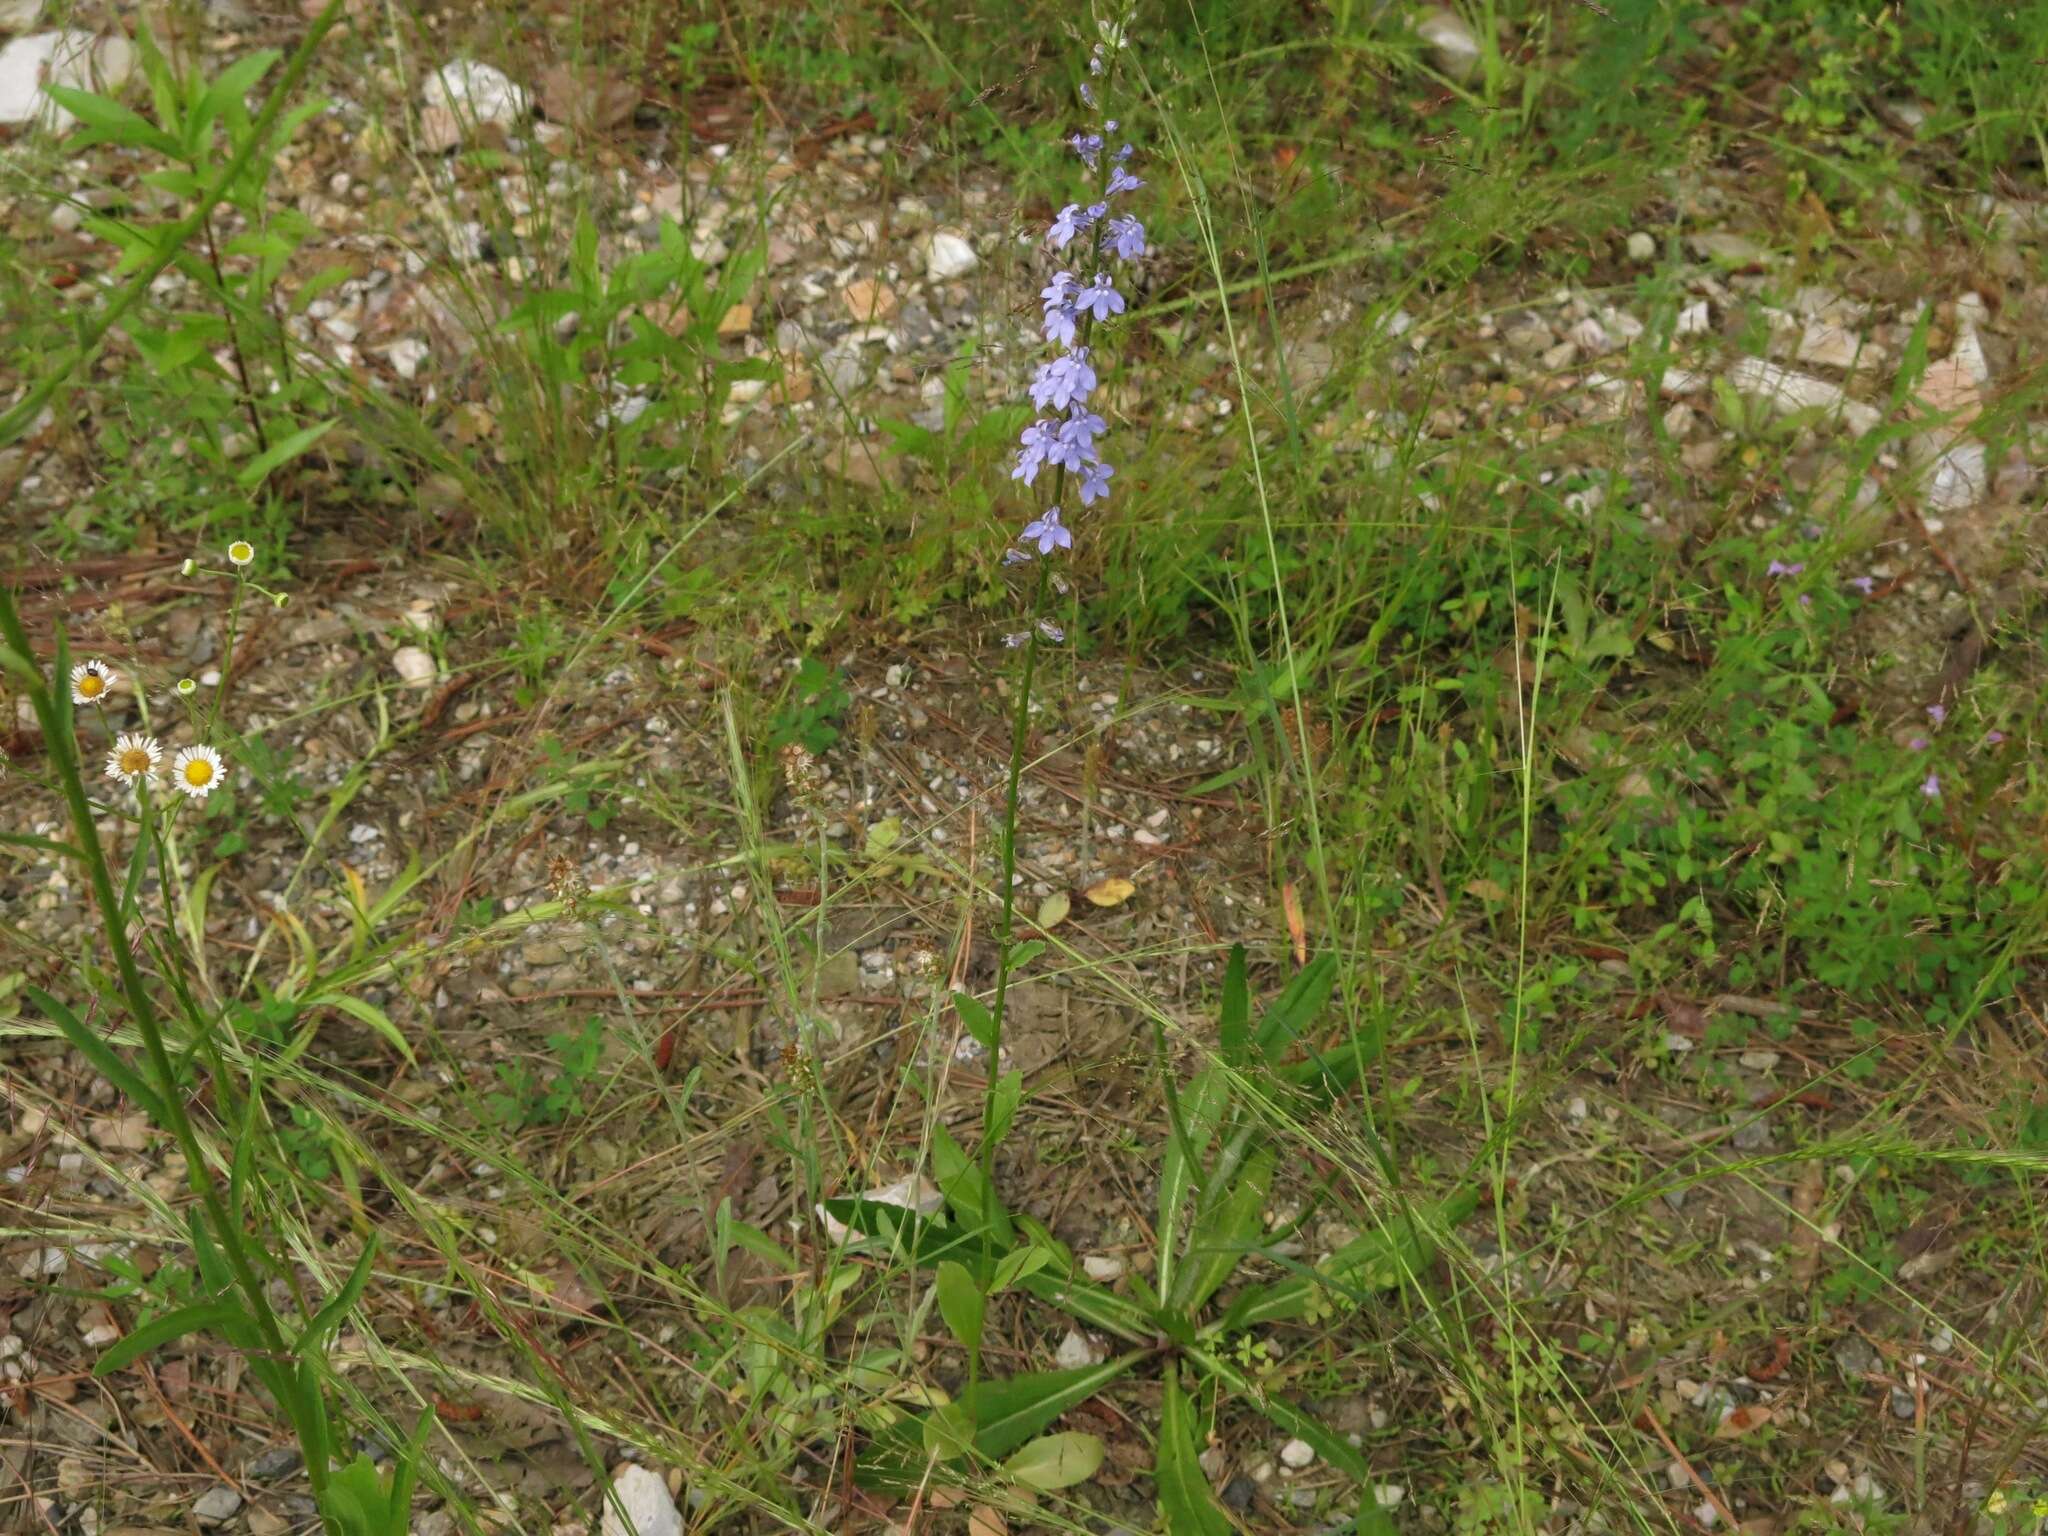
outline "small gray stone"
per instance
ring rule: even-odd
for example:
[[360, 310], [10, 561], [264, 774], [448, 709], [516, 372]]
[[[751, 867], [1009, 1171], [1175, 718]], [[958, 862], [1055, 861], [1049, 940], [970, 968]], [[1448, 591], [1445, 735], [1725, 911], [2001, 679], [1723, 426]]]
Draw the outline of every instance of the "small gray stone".
[[1754, 1116], [1741, 1123], [1732, 1136], [1732, 1143], [1739, 1151], [1759, 1151], [1768, 1148], [1772, 1141], [1772, 1129], [1768, 1116]]
[[213, 1525], [223, 1524], [234, 1517], [242, 1507], [242, 1496], [233, 1488], [225, 1484], [216, 1484], [202, 1494], [192, 1507], [193, 1517], [202, 1524]]
[[1639, 231], [1630, 234], [1627, 240], [1626, 250], [1629, 261], [1639, 265], [1651, 262], [1656, 256], [1658, 247], [1655, 238], [1647, 232]]
[[1461, 16], [1447, 7], [1432, 7], [1415, 22], [1415, 32], [1430, 48], [1433, 62], [1442, 73], [1456, 80], [1466, 80], [1478, 71], [1481, 55], [1481, 45]]
[[280, 1446], [265, 1451], [250, 1460], [244, 1467], [243, 1475], [247, 1480], [268, 1481], [290, 1475], [302, 1465], [302, 1457], [298, 1447]]
[[933, 234], [927, 251], [927, 277], [934, 282], [945, 281], [964, 276], [974, 270], [978, 264], [978, 256], [969, 241], [958, 232], [942, 229]]
[[662, 1478], [646, 1467], [628, 1463], [619, 1467], [614, 1478], [613, 1490], [617, 1500], [605, 1499], [600, 1536], [682, 1536], [681, 1516]]
[[1837, 1342], [1832, 1351], [1832, 1356], [1839, 1371], [1847, 1378], [1855, 1380], [1877, 1373], [1883, 1364], [1875, 1348], [1860, 1336], [1850, 1335]]

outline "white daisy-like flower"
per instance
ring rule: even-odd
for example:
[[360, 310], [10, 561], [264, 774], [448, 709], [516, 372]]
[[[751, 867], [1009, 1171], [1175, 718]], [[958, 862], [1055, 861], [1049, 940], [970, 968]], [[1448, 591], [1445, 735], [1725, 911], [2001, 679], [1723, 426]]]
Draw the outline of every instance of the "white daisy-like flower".
[[228, 545], [227, 556], [231, 563], [238, 567], [247, 566], [253, 562], [256, 552], [253, 544], [244, 540], [237, 540]]
[[102, 704], [118, 676], [105, 664], [97, 660], [90, 660], [74, 666], [70, 676], [73, 700], [80, 704]]
[[220, 753], [212, 746], [200, 745], [181, 749], [173, 760], [172, 777], [177, 789], [194, 798], [203, 799], [220, 783], [224, 770]]
[[117, 739], [106, 760], [107, 774], [127, 784], [134, 784], [155, 771], [161, 759], [162, 749], [155, 737], [141, 733], [123, 733]]

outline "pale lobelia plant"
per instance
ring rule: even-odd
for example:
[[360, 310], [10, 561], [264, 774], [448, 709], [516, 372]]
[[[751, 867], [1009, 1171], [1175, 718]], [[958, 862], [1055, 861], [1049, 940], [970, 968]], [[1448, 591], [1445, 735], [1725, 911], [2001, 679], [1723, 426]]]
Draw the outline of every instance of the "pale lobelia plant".
[[[881, 1407], [856, 1475], [869, 1486], [907, 1490], [996, 1480], [1036, 1497], [1090, 1478], [1107, 1451], [1097, 1435], [1052, 1428], [1061, 1416], [1136, 1367], [1157, 1363], [1163, 1394], [1153, 1473], [1167, 1530], [1225, 1536], [1233, 1529], [1198, 1459], [1220, 1401], [1235, 1396], [1359, 1485], [1359, 1531], [1391, 1530], [1372, 1493], [1371, 1467], [1359, 1449], [1287, 1399], [1270, 1367], [1279, 1350], [1262, 1332], [1275, 1324], [1322, 1321], [1394, 1289], [1416, 1285], [1469, 1196], [1423, 1211], [1400, 1197], [1369, 1131], [1339, 1110], [1379, 1046], [1371, 1031], [1346, 1031], [1319, 1050], [1306, 1037], [1328, 1000], [1337, 968], [1329, 955], [1308, 962], [1256, 1019], [1243, 947], [1227, 958], [1216, 1057], [1183, 1085], [1167, 1070], [1163, 1033], [1159, 1051], [1166, 1112], [1155, 1250], [1149, 1274], [1087, 1267], [1038, 1220], [1006, 1208], [996, 1190], [994, 1156], [1023, 1104], [1023, 1076], [1002, 1061], [1004, 1015], [1012, 977], [1046, 948], [1043, 940], [1014, 942], [1016, 831], [1032, 689], [1040, 648], [1064, 638], [1045, 613], [1055, 562], [1076, 544], [1061, 506], [1070, 487], [1084, 509], [1103, 500], [1114, 472], [1099, 450], [1107, 425], [1089, 404], [1099, 385], [1100, 329], [1128, 308], [1104, 262], [1135, 263], [1146, 251], [1144, 227], [1115, 200], [1142, 187], [1127, 144], [1110, 151], [1114, 119], [1069, 141], [1095, 181], [1094, 200], [1062, 207], [1046, 239], [1055, 253], [1086, 249], [1087, 259], [1055, 272], [1044, 288], [1043, 336], [1058, 352], [1035, 371], [1030, 394], [1043, 415], [1024, 429], [1012, 475], [1044, 496], [1004, 563], [1034, 568], [1027, 626], [1005, 639], [1021, 653], [1000, 843], [998, 958], [992, 1004], [962, 991], [952, 999], [964, 1029], [987, 1055], [979, 1147], [970, 1154], [941, 1122], [933, 1125], [931, 1166], [946, 1209], [929, 1217], [869, 1199], [827, 1200], [824, 1208], [866, 1247], [934, 1271], [933, 1303], [967, 1355], [964, 1390], [920, 1415]], [[1368, 1191], [1376, 1225], [1309, 1265], [1289, 1258], [1291, 1230], [1266, 1231], [1267, 1200], [1283, 1156], [1279, 1127], [1338, 1126], [1340, 1177]], [[980, 1365], [989, 1302], [1007, 1290], [1031, 1297], [1127, 1348], [1088, 1365], [988, 1379]], [[1281, 1273], [1226, 1289], [1253, 1258]], [[1107, 28], [1090, 70], [1099, 78], [1119, 36]]]
[[[348, 1277], [320, 1304], [304, 1296], [300, 1274], [271, 1218], [267, 1175], [278, 1154], [266, 1104], [263, 1056], [248, 1050], [184, 946], [200, 939], [141, 906], [150, 869], [166, 882], [175, 875], [177, 819], [203, 805], [230, 777], [219, 715], [232, 674], [234, 636], [244, 599], [252, 591], [283, 607], [286, 599], [248, 579], [256, 549], [239, 539], [226, 550], [234, 585], [220, 682], [207, 708], [191, 713], [193, 740], [171, 754], [147, 728], [116, 731], [106, 709], [121, 675], [99, 658], [72, 664], [66, 634], [57, 628], [50, 671], [40, 666], [11, 592], [0, 586], [0, 669], [22, 690], [41, 728], [50, 780], [70, 815], [71, 841], [0, 832], [0, 840], [80, 865], [89, 886], [113, 975], [82, 966], [77, 973], [92, 999], [84, 1017], [49, 992], [30, 987], [28, 997], [66, 1042], [176, 1144], [191, 1199], [183, 1218], [201, 1293], [197, 1299], [147, 1315], [100, 1356], [94, 1374], [106, 1376], [185, 1336], [211, 1334], [239, 1351], [298, 1439], [327, 1536], [406, 1536], [413, 1488], [434, 1418], [428, 1409], [388, 1473], [364, 1455], [336, 1462], [348, 1439], [330, 1412], [329, 1348], [370, 1281], [376, 1244], [366, 1241]], [[77, 732], [80, 709], [97, 714], [108, 745], [103, 765], [119, 796], [97, 799], [87, 786], [88, 761]], [[129, 822], [133, 851], [118, 883], [98, 826], [110, 814]], [[116, 1048], [122, 1036], [93, 1027], [100, 1013], [127, 1020], [127, 1036], [142, 1046], [138, 1063]], [[281, 1283], [293, 1296], [302, 1321], [279, 1309], [272, 1287]], [[311, 1043], [311, 1024], [282, 1050], [287, 1060]], [[198, 685], [181, 678], [173, 693], [190, 705]]]

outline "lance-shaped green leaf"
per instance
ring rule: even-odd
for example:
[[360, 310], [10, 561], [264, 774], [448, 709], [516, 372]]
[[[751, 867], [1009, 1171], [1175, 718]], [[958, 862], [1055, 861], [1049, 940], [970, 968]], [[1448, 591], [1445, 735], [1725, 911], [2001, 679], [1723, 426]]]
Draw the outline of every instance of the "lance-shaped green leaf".
[[172, 1341], [196, 1333], [212, 1330], [226, 1332], [230, 1325], [240, 1322], [254, 1323], [244, 1307], [232, 1301], [216, 1300], [181, 1307], [144, 1323], [105, 1350], [94, 1365], [93, 1375], [102, 1377]]
[[1265, 1203], [1278, 1157], [1271, 1147], [1263, 1147], [1252, 1154], [1225, 1188], [1213, 1191], [1194, 1222], [1168, 1305], [1190, 1316], [1196, 1314], [1250, 1252], [1263, 1226]]
[[29, 987], [24, 989], [34, 1005], [51, 1020], [73, 1046], [112, 1084], [147, 1114], [154, 1123], [162, 1125], [168, 1122], [167, 1110], [155, 1090], [113, 1050], [107, 1042], [76, 1017], [69, 1008], [39, 988]]
[[1158, 1284], [1162, 1295], [1170, 1295], [1178, 1247], [1180, 1222], [1189, 1194], [1201, 1180], [1201, 1160], [1232, 1095], [1229, 1074], [1224, 1068], [1210, 1068], [1197, 1075], [1185, 1093], [1168, 1095], [1169, 1133], [1162, 1160], [1158, 1230]]
[[987, 1301], [973, 1274], [961, 1263], [948, 1260], [939, 1264], [935, 1280], [938, 1308], [949, 1329], [972, 1356], [979, 1356]]
[[1169, 1536], [1232, 1536], [1233, 1526], [1214, 1497], [1199, 1464], [1201, 1437], [1191, 1405], [1181, 1390], [1175, 1373], [1167, 1375], [1161, 1425], [1155, 1451], [1155, 1476], [1161, 1513]]

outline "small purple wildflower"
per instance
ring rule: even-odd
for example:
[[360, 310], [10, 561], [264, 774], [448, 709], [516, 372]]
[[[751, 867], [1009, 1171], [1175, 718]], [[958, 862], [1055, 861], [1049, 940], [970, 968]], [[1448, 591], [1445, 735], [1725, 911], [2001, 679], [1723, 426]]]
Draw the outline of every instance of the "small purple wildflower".
[[1121, 192], [1134, 191], [1143, 187], [1144, 182], [1119, 164], [1113, 171], [1105, 190], [1105, 195], [1114, 195]]
[[1024, 564], [1030, 563], [1033, 557], [1028, 551], [1013, 546], [1005, 549], [1002, 564], [1007, 567], [1012, 567]]
[[1986, 733], [1984, 741], [1985, 746], [1995, 746], [2001, 744], [2006, 738], [2002, 731], [1994, 729]]
[[1092, 84], [1085, 80], [1080, 83], [1079, 93], [1083, 103], [1092, 109], [1097, 106], [1097, 98]]
[[1767, 575], [1773, 577], [1792, 577], [1801, 574], [1805, 567], [1803, 562], [1786, 562], [1774, 558], [1767, 567]]
[[1099, 272], [1091, 284], [1080, 291], [1075, 300], [1075, 307], [1079, 312], [1092, 313], [1098, 324], [1125, 311], [1126, 303], [1122, 295], [1117, 292], [1108, 274]]
[[1095, 216], [1091, 210], [1085, 210], [1078, 204], [1069, 204], [1062, 208], [1056, 216], [1048, 232], [1049, 241], [1056, 249], [1063, 249], [1093, 225]]
[[[1115, 161], [1120, 164], [1128, 161], [1135, 153], [1134, 146], [1127, 142], [1117, 151], [1114, 157]], [[1116, 126], [1113, 122], [1107, 126], [1113, 131]]]
[[1037, 542], [1039, 555], [1048, 555], [1056, 548], [1071, 549], [1073, 544], [1072, 534], [1062, 523], [1059, 507], [1048, 507], [1040, 517], [1026, 525], [1019, 537], [1024, 542]]
[[1084, 402], [1097, 385], [1097, 376], [1088, 361], [1088, 348], [1077, 349], [1040, 366], [1034, 376], [1030, 389], [1032, 400], [1041, 409], [1065, 410], [1071, 404]]
[[1055, 447], [1048, 451], [1047, 462], [1072, 473], [1081, 471], [1092, 458], [1091, 450], [1063, 429], [1058, 435]]
[[1047, 342], [1064, 347], [1071, 347], [1077, 339], [1078, 312], [1071, 303], [1045, 309], [1043, 320], [1043, 332]]
[[1061, 441], [1072, 445], [1076, 452], [1084, 458], [1093, 457], [1095, 438], [1106, 431], [1107, 424], [1102, 417], [1084, 407], [1075, 408], [1058, 428]]
[[1084, 505], [1092, 505], [1096, 500], [1106, 497], [1109, 492], [1108, 479], [1115, 473], [1114, 468], [1098, 459], [1087, 464], [1082, 470], [1079, 488], [1080, 499]]
[[1875, 578], [1868, 575], [1854, 577], [1849, 580], [1849, 585], [1857, 590], [1863, 596], [1870, 596], [1874, 590], [1875, 584]]
[[1929, 744], [1925, 737], [1915, 736], [1908, 741], [1908, 750], [1915, 752], [1920, 752], [1926, 750]]
[[1810, 593], [1799, 593], [1797, 600], [1799, 605], [1804, 608], [1810, 608], [1812, 605], [1812, 597]]
[[1041, 636], [1050, 643], [1059, 644], [1065, 642], [1066, 634], [1063, 628], [1051, 620], [1042, 618], [1038, 622], [1037, 627]]
[[1040, 418], [1026, 426], [1020, 436], [1021, 446], [1011, 476], [1029, 485], [1035, 483], [1035, 476], [1061, 443], [1054, 422]]
[[1095, 169], [1099, 155], [1104, 146], [1104, 140], [1101, 134], [1088, 134], [1076, 133], [1068, 141], [1086, 166], [1091, 170]]
[[1941, 794], [1941, 787], [1938, 774], [1931, 772], [1920, 786], [1920, 791], [1923, 796], [1929, 799], [1938, 799]]
[[1005, 634], [1002, 638], [1002, 642], [1005, 647], [1011, 649], [1019, 649], [1025, 644], [1029, 637], [1027, 632], [1013, 632]]
[[1048, 310], [1069, 303], [1079, 288], [1079, 280], [1075, 273], [1063, 269], [1053, 273], [1046, 287], [1040, 291], [1043, 305]]
[[1934, 726], [1938, 727], [1944, 724], [1947, 716], [1947, 710], [1944, 704], [1938, 702], [1926, 706], [1926, 713]]
[[1120, 261], [1131, 262], [1143, 257], [1146, 251], [1145, 231], [1143, 225], [1136, 217], [1125, 215], [1111, 220], [1106, 229], [1106, 242], [1110, 250]]

